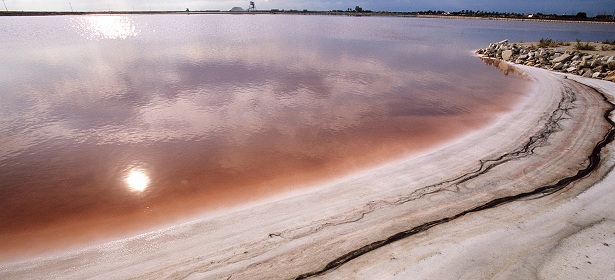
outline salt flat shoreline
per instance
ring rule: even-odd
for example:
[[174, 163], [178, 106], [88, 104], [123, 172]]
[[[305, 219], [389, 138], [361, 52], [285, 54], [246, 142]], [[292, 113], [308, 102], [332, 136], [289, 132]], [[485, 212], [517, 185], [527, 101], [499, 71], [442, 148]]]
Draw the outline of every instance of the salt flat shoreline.
[[[527, 97], [511, 112], [502, 116], [491, 125], [430, 152], [375, 167], [278, 199], [129, 238], [52, 256], [0, 264], [0, 278], [95, 278], [288, 279], [313, 277], [367, 279], [484, 278], [538, 278], [564, 272], [562, 266], [582, 275], [609, 276], [614, 272], [609, 261], [615, 247], [615, 212], [604, 206], [615, 204], [615, 194], [610, 189], [615, 186], [613, 143], [603, 141], [613, 127], [607, 118], [615, 98], [615, 83], [599, 80], [569, 76], [531, 67], [515, 66], [534, 81]], [[597, 143], [604, 143], [604, 148], [597, 150], [600, 161], [589, 173], [573, 180], [557, 190], [531, 193], [546, 186], [552, 186], [589, 168]], [[569, 255], [583, 255], [592, 245], [602, 250], [592, 250], [593, 268], [586, 260], [570, 261]], [[601, 237], [597, 244], [587, 237]]]

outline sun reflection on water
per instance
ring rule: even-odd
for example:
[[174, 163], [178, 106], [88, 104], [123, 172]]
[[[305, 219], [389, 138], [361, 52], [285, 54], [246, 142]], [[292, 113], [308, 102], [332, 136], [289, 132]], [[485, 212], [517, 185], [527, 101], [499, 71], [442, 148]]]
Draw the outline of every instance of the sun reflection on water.
[[80, 17], [76, 19], [76, 26], [85, 37], [96, 40], [101, 39], [125, 39], [129, 37], [136, 36], [138, 32], [133, 20], [125, 16], [103, 15], [92, 16]]
[[149, 176], [144, 170], [140, 169], [131, 169], [127, 174], [124, 179], [125, 182], [128, 189], [134, 192], [142, 192], [149, 186], [150, 180]]

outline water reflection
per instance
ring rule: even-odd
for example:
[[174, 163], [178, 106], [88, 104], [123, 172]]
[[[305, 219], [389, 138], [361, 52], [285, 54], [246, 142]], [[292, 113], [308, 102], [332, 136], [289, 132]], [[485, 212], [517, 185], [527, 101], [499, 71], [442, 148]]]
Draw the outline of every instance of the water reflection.
[[138, 33], [136, 26], [131, 18], [125, 16], [109, 15], [95, 15], [91, 16], [79, 17], [73, 18], [75, 27], [80, 30], [82, 35], [89, 39], [93, 39], [97, 40], [104, 39], [125, 39], [129, 37], [136, 36]]
[[146, 171], [138, 168], [134, 168], [129, 170], [124, 179], [124, 183], [125, 182], [128, 189], [134, 192], [142, 192], [148, 187], [150, 183], [150, 179]]
[[[144, 213], [131, 221], [135, 224], [170, 219], [171, 212], [196, 211], [278, 190], [286, 186], [328, 178], [430, 146], [482, 125], [490, 117], [514, 104], [508, 97], [518, 97], [524, 90], [512, 77], [503, 77], [471, 56], [454, 54], [458, 47], [434, 42], [408, 42], [402, 35], [396, 40], [380, 38], [373, 28], [381, 21], [352, 21], [339, 17], [326, 18], [330, 25], [345, 30], [362, 31], [331, 35], [319, 21], [307, 17], [157, 16], [128, 17], [120, 16], [86, 16], [72, 18], [79, 32], [66, 39], [63, 33], [44, 39], [25, 36], [17, 43], [8, 35], [0, 44], [11, 51], [0, 52], [0, 89], [0, 136], [0, 235], [75, 221], [120, 220], [124, 217]], [[410, 35], [417, 31], [392, 19], [375, 29]], [[294, 21], [298, 20], [323, 29], [321, 33]], [[58, 32], [42, 24], [31, 28]], [[148, 164], [133, 163], [135, 157]], [[120, 40], [138, 35], [138, 40]]]
[[507, 75], [510, 73], [517, 75], [522, 76], [524, 75], [523, 71], [520, 70], [510, 63], [501, 60], [485, 57], [481, 57], [481, 60], [486, 64], [492, 66], [496, 68], [502, 73], [505, 75]]

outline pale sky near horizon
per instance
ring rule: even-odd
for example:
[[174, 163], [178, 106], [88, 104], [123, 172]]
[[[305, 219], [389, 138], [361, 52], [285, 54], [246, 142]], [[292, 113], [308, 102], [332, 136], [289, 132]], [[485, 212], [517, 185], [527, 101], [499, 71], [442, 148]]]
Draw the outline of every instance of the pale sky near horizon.
[[[344, 10], [348, 8], [353, 8], [357, 5], [372, 11], [412, 11], [435, 10], [451, 11], [470, 10], [527, 13], [563, 14], [575, 14], [579, 12], [586, 12], [590, 17], [599, 14], [615, 14], [615, 0], [518, 0], [514, 1], [508, 0], [339, 0], [335, 1], [321, 0], [255, 0], [256, 8], [264, 10], [275, 9]], [[3, 0], [7, 10], [14, 11], [83, 11], [119, 11], [182, 10], [188, 8], [192, 10], [228, 10], [233, 7], [238, 6], [244, 8], [248, 8], [249, 0], [235, 0], [102, 0], [98, 1], [86, 0]]]

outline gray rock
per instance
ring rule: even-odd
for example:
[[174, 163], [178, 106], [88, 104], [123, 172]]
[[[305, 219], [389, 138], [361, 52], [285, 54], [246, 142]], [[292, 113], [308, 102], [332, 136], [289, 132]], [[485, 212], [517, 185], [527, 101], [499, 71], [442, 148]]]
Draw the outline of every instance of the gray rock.
[[507, 61], [514, 61], [514, 63], [538, 67], [550, 70], [580, 75], [584, 77], [600, 78], [609, 77], [615, 82], [615, 56], [609, 56], [592, 55], [577, 51], [566, 51], [549, 48], [532, 49], [515, 44], [510, 44], [507, 39], [497, 43], [491, 43], [488, 48], [478, 50], [477, 53], [487, 56], [501, 59]]
[[595, 58], [590, 65], [592, 68], [602, 66], [602, 59], [598, 58]]
[[593, 73], [594, 74], [591, 70], [592, 69], [589, 69], [583, 73], [582, 76], [588, 78], [592, 77]]

